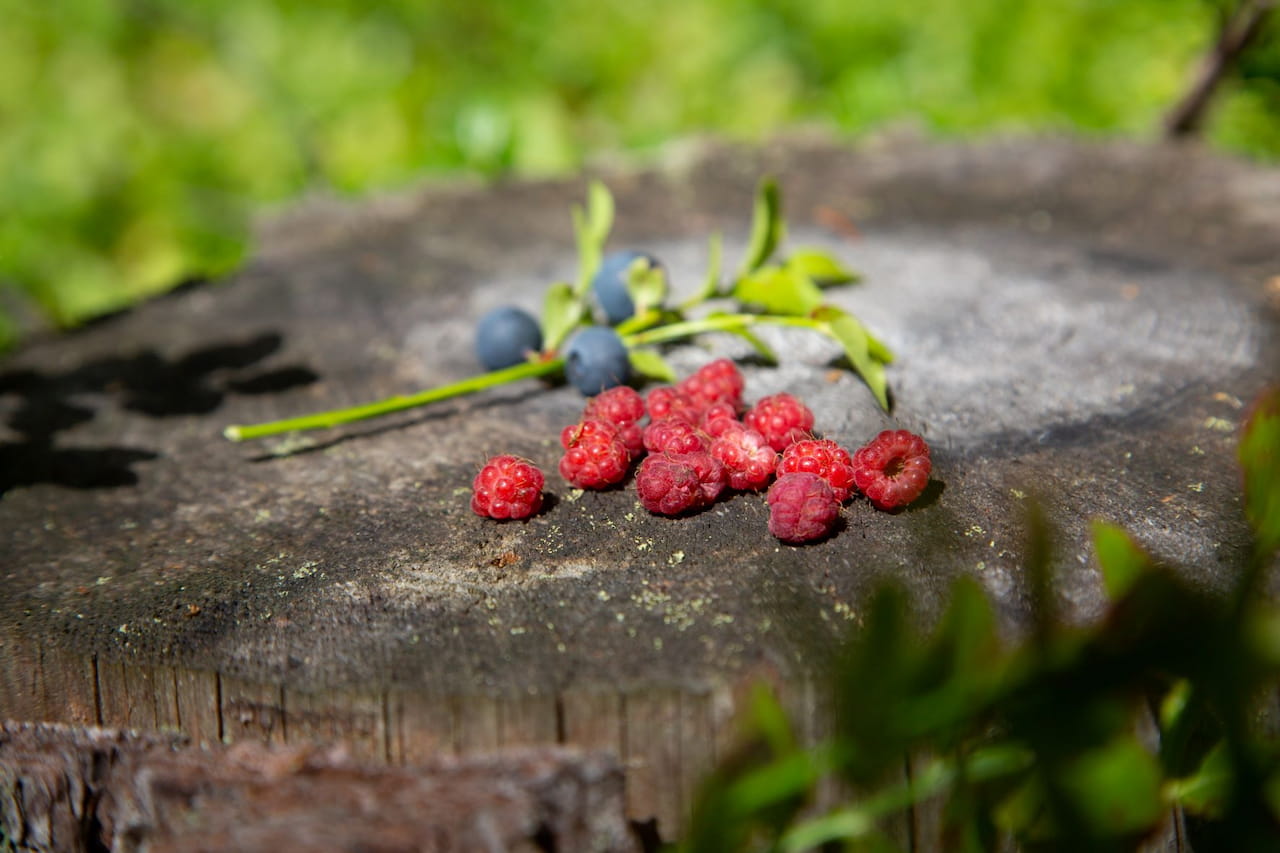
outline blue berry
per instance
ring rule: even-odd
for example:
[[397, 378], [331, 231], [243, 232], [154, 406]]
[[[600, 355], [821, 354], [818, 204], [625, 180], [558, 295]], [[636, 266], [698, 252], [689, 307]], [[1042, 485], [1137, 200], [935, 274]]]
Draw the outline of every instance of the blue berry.
[[570, 341], [565, 351], [565, 369], [568, 380], [585, 395], [594, 396], [609, 388], [626, 383], [630, 375], [630, 365], [626, 348], [617, 333], [609, 327], [591, 326], [580, 330]]
[[616, 324], [630, 317], [635, 311], [635, 307], [627, 289], [627, 272], [633, 262], [641, 258], [645, 259], [651, 267], [660, 266], [660, 262], [651, 256], [635, 250], [625, 250], [611, 253], [605, 256], [592, 282], [592, 286], [597, 301], [603, 310], [609, 323]]
[[489, 371], [513, 366], [525, 361], [528, 353], [541, 351], [542, 335], [537, 321], [529, 314], [521, 309], [510, 306], [503, 306], [488, 312], [479, 322], [476, 330], [475, 349], [478, 360]]

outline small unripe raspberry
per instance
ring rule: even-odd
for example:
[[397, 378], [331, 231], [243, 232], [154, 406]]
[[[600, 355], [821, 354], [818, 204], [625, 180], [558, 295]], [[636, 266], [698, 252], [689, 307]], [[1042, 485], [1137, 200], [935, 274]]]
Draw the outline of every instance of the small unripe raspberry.
[[927, 486], [931, 469], [930, 450], [924, 439], [906, 430], [885, 430], [857, 451], [852, 458], [855, 483], [878, 509], [892, 510], [905, 506], [917, 499]]
[[704, 408], [674, 387], [668, 386], [659, 386], [649, 391], [646, 397], [646, 408], [652, 422], [667, 417], [679, 417], [696, 425], [700, 420]]
[[797, 544], [824, 538], [832, 531], [838, 518], [840, 505], [828, 483], [816, 474], [799, 472], [781, 475], [769, 489], [767, 500], [770, 508], [769, 531], [777, 538], [790, 544]]
[[497, 519], [517, 519], [529, 517], [541, 509], [544, 475], [532, 462], [512, 455], [499, 455], [490, 458], [473, 480], [473, 493], [470, 506], [477, 514]]
[[758, 491], [764, 488], [772, 478], [779, 455], [757, 431], [736, 423], [712, 442], [710, 453], [724, 465], [728, 484], [731, 488], [742, 491]]
[[743, 416], [743, 423], [762, 434], [774, 449], [780, 452], [796, 441], [811, 437], [814, 420], [812, 411], [793, 396], [784, 392], [762, 398]]
[[794, 443], [785, 450], [777, 467], [777, 473], [807, 472], [819, 475], [831, 486], [837, 500], [842, 503], [850, 496], [854, 483], [854, 469], [849, 452], [834, 441], [823, 439], [806, 439]]
[[692, 400], [695, 404], [704, 409], [715, 403], [724, 402], [733, 406], [736, 411], [741, 405], [744, 382], [743, 378], [735, 363], [728, 359], [722, 358], [713, 361], [699, 369], [677, 385], [677, 390]]
[[586, 489], [602, 489], [624, 480], [632, 457], [615, 427], [603, 421], [590, 420], [567, 427], [561, 433], [561, 443], [565, 448], [565, 452], [559, 464], [559, 471], [566, 480], [575, 487]]
[[707, 501], [698, 472], [692, 466], [664, 454], [648, 456], [642, 461], [636, 475], [636, 487], [641, 504], [651, 512], [663, 515], [674, 516], [704, 506]]
[[689, 453], [706, 450], [710, 443], [709, 437], [694, 425], [680, 417], [669, 416], [652, 421], [644, 430], [643, 441], [645, 449], [652, 453]]

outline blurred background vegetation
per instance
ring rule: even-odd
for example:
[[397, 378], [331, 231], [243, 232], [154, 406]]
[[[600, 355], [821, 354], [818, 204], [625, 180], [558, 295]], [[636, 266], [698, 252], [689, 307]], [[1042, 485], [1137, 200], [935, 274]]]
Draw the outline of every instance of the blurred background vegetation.
[[[599, 152], [639, 152], [696, 132], [754, 141], [794, 123], [821, 123], [850, 136], [901, 121], [940, 135], [1052, 130], [1155, 138], [1168, 111], [1185, 94], [1232, 10], [1257, 0], [925, 0], [904, 5], [865, 0], [558, 0], [49, 0], [0, 0], [0, 347], [34, 325], [70, 326], [195, 277], [225, 274], [246, 257], [251, 214], [311, 190], [358, 194], [396, 187], [439, 173], [543, 175], [568, 172]], [[1280, 158], [1280, 28], [1273, 19], [1242, 55], [1216, 99], [1202, 133], [1221, 148], [1263, 158]]]

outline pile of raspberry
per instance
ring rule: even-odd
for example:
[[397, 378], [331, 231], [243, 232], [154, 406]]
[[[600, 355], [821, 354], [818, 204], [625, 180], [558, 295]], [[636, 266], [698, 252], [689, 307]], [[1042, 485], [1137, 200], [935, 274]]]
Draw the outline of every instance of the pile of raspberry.
[[[833, 532], [843, 504], [858, 491], [880, 510], [895, 510], [912, 502], [925, 490], [931, 469], [929, 448], [922, 438], [904, 430], [886, 430], [852, 454], [836, 442], [815, 436], [813, 411], [785, 392], [761, 398], [748, 408], [743, 401], [744, 379], [733, 361], [718, 358], [674, 386], [656, 387], [644, 396], [626, 385], [612, 388], [589, 400], [579, 421], [561, 431], [562, 456], [558, 471], [569, 484], [582, 489], [605, 489], [622, 483], [635, 465], [635, 485], [641, 505], [653, 513], [669, 516], [685, 515], [707, 507], [729, 492], [767, 492], [770, 533], [784, 542], [796, 544], [823, 539]], [[539, 511], [543, 475], [530, 461], [503, 455], [490, 460], [474, 481], [472, 507], [479, 514], [497, 518], [523, 518]]]

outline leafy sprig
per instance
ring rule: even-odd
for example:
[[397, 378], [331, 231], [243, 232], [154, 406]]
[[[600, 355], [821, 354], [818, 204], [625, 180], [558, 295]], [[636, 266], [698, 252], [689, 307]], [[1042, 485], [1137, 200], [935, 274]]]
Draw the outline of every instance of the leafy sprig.
[[[800, 248], [780, 260], [775, 258], [786, 232], [780, 192], [774, 180], [766, 178], [757, 188], [748, 247], [733, 278], [723, 281], [722, 238], [717, 232], [709, 237], [706, 272], [698, 289], [676, 306], [667, 305], [669, 286], [665, 267], [638, 258], [625, 272], [625, 285], [636, 310], [615, 328], [628, 349], [632, 371], [643, 377], [671, 382], [676, 374], [656, 346], [708, 333], [729, 333], [744, 339], [766, 362], [777, 363], [776, 355], [754, 331], [763, 325], [802, 328], [821, 334], [839, 344], [852, 370], [862, 377], [882, 408], [889, 408], [885, 367], [894, 357], [886, 345], [872, 334], [856, 316], [826, 301], [825, 288], [857, 282], [858, 276], [821, 248]], [[544, 293], [541, 323], [544, 347], [524, 363], [409, 395], [399, 395], [377, 402], [259, 424], [227, 426], [225, 437], [238, 441], [302, 430], [326, 428], [417, 407], [524, 379], [562, 375], [561, 347], [577, 329], [593, 323], [591, 284], [601, 266], [616, 210], [612, 196], [603, 183], [590, 183], [585, 206], [574, 206], [572, 215], [578, 251], [577, 280], [552, 282]], [[710, 303], [726, 303], [731, 310], [714, 310]], [[693, 313], [707, 306], [702, 317]]]

